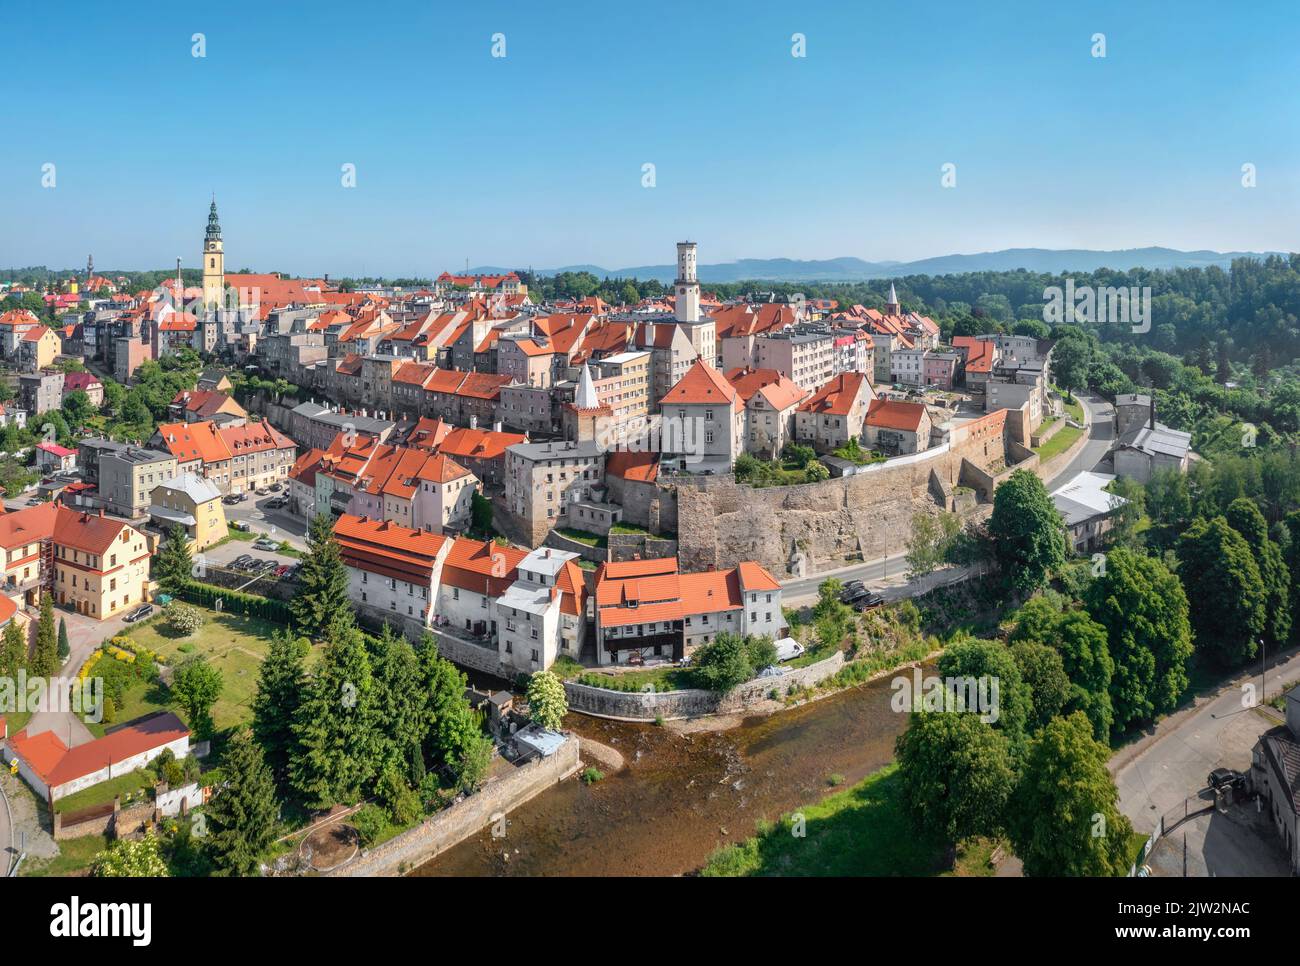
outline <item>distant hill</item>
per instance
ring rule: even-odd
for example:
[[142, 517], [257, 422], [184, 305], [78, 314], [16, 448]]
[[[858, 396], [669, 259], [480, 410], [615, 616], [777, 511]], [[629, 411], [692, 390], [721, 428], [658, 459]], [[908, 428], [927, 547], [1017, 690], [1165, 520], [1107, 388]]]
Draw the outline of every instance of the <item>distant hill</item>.
[[[699, 277], [704, 283], [758, 280], [778, 282], [841, 281], [847, 282], [921, 274], [937, 275], [1022, 269], [1050, 273], [1104, 269], [1126, 270], [1139, 267], [1162, 269], [1216, 265], [1226, 269], [1234, 258], [1247, 257], [1261, 258], [1270, 253], [1244, 252], [1187, 251], [1158, 247], [1118, 250], [1061, 250], [1026, 248], [971, 254], [953, 254], [906, 262], [868, 262], [851, 256], [826, 260], [768, 259], [744, 259], [735, 262], [699, 265]], [[595, 265], [573, 265], [537, 270], [542, 274], [587, 271], [601, 277], [629, 277], [672, 282], [676, 273], [675, 264], [635, 266], [613, 269]], [[472, 268], [474, 274], [496, 274], [509, 270], [495, 265]]]

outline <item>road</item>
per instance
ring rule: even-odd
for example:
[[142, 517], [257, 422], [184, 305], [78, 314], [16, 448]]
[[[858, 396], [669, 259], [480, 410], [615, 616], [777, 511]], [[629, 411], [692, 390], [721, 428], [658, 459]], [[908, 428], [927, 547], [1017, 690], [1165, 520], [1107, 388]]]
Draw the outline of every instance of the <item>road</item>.
[[[1244, 772], [1251, 766], [1251, 753], [1258, 736], [1273, 727], [1281, 715], [1273, 710], [1273, 718], [1243, 704], [1243, 684], [1260, 685], [1258, 664], [1252, 672], [1222, 686], [1214, 695], [1198, 698], [1195, 704], [1161, 721], [1148, 736], [1118, 751], [1109, 762], [1120, 794], [1120, 809], [1132, 820], [1137, 831], [1145, 833], [1152, 831], [1159, 816], [1180, 808], [1185, 799], [1199, 795], [1206, 787], [1209, 772], [1221, 766]], [[1300, 651], [1291, 650], [1270, 665], [1268, 673], [1268, 694], [1275, 697], [1285, 686], [1300, 681]], [[1277, 841], [1265, 841], [1265, 848], [1282, 849]], [[1262, 855], [1259, 859], [1264, 863], [1272, 856]]]
[[305, 520], [285, 510], [268, 510], [266, 506], [271, 500], [282, 495], [282, 492], [260, 497], [252, 495], [244, 502], [223, 506], [228, 522], [243, 521], [249, 523], [253, 532], [269, 534], [279, 540], [286, 540], [294, 549], [307, 550], [306, 540], [307, 526]]
[[1088, 412], [1090, 424], [1088, 441], [1076, 456], [1065, 468], [1049, 481], [1044, 481], [1049, 492], [1064, 485], [1080, 473], [1097, 469], [1098, 465], [1108, 461], [1108, 456], [1114, 437], [1113, 407], [1100, 397], [1081, 394], [1075, 395]]

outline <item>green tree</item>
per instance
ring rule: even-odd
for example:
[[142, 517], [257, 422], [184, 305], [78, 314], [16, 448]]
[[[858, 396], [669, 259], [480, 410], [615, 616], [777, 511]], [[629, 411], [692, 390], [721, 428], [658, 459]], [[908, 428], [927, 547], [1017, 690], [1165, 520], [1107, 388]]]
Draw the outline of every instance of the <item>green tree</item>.
[[1198, 519], [1180, 538], [1178, 546], [1179, 572], [1190, 606], [1190, 618], [1197, 649], [1223, 667], [1235, 667], [1253, 657], [1258, 652], [1258, 640], [1266, 628], [1268, 593], [1250, 546], [1221, 516], [1212, 520]]
[[745, 640], [737, 634], [724, 632], [716, 635], [713, 641], [704, 645], [697, 650], [694, 657], [694, 676], [701, 685], [710, 690], [724, 693], [753, 677], [754, 669], [750, 663], [749, 655]]
[[1061, 654], [1049, 645], [1032, 641], [1021, 641], [1011, 645], [1010, 652], [1032, 694], [1033, 714], [1029, 722], [1030, 731], [1036, 731], [1044, 726], [1053, 718], [1059, 716], [1067, 706], [1072, 695], [1072, 684], [1065, 670]]
[[1242, 536], [1253, 555], [1265, 588], [1265, 618], [1264, 637], [1269, 644], [1278, 647], [1288, 640], [1291, 627], [1290, 576], [1280, 548], [1270, 537], [1268, 525], [1261, 511], [1254, 501], [1245, 497], [1238, 497], [1230, 503], [1225, 514], [1226, 523]]
[[308, 806], [324, 809], [339, 803], [351, 804], [359, 799], [375, 774], [376, 764], [383, 745], [379, 729], [371, 665], [362, 634], [354, 627], [335, 627], [312, 674], [295, 720], [296, 750], [289, 767], [290, 783]]
[[1117, 807], [1118, 793], [1107, 767], [1109, 748], [1092, 737], [1092, 725], [1082, 712], [1051, 720], [1032, 742], [1008, 811], [1008, 830], [1016, 855], [1021, 858], [1028, 876], [1123, 876], [1130, 868], [1129, 842], [1133, 827]]
[[154, 834], [147, 834], [140, 840], [118, 839], [106, 850], [101, 852], [92, 860], [90, 870], [93, 877], [166, 877], [170, 873], [162, 857], [158, 837]]
[[918, 832], [939, 832], [951, 845], [974, 835], [994, 836], [999, 833], [1007, 801], [1015, 782], [1008, 742], [1004, 733], [982, 722], [976, 714], [939, 711], [913, 711], [907, 729], [896, 741], [902, 807]]
[[409, 642], [385, 624], [382, 635], [376, 640], [373, 667], [379, 720], [383, 722], [382, 732], [384, 747], [382, 755], [385, 764], [406, 771], [410, 770], [413, 754], [418, 754], [427, 736], [429, 723], [427, 710], [428, 694], [425, 688], [418, 656]]
[[185, 711], [191, 728], [200, 740], [213, 737], [214, 726], [211, 711], [223, 688], [223, 676], [221, 670], [208, 663], [203, 654], [193, 654], [181, 662], [175, 670], [171, 689], [178, 702]]
[[953, 644], [945, 649], [938, 662], [938, 673], [941, 678], [985, 679], [997, 682], [996, 705], [997, 718], [995, 726], [1007, 734], [1013, 756], [1022, 752], [1029, 723], [1034, 717], [1033, 695], [1008, 647], [1000, 642], [974, 639]]
[[1067, 390], [1067, 394], [1072, 402], [1072, 390], [1077, 389], [1084, 389], [1088, 387], [1089, 373], [1095, 359], [1095, 351], [1088, 339], [1070, 336], [1059, 340], [1052, 349], [1052, 369], [1058, 384]]
[[85, 390], [76, 390], [63, 397], [63, 408], [73, 426], [82, 427], [88, 419], [95, 414], [96, 410]]
[[567, 700], [563, 682], [552, 671], [544, 670], [535, 673], [530, 677], [526, 693], [530, 719], [545, 729], [557, 731], [562, 727], [562, 721], [568, 710]]
[[260, 668], [258, 687], [252, 699], [252, 733], [263, 750], [266, 762], [275, 780], [283, 786], [287, 782], [290, 762], [298, 749], [295, 722], [306, 685], [304, 661], [310, 647], [309, 642], [284, 628], [273, 633], [267, 655]]
[[247, 729], [240, 729], [231, 738], [222, 757], [222, 772], [224, 780], [206, 809], [210, 830], [207, 845], [216, 869], [231, 875], [249, 875], [257, 869], [259, 860], [274, 841], [279, 808], [276, 798], [274, 779], [260, 748]]
[[193, 559], [189, 540], [185, 528], [177, 524], [169, 529], [154, 558], [154, 575], [162, 591], [174, 595], [193, 577]]
[[1063, 668], [1070, 682], [1070, 693], [1059, 713], [1065, 715], [1081, 710], [1094, 725], [1094, 736], [1101, 741], [1108, 740], [1113, 721], [1113, 713], [1110, 692], [1114, 668], [1110, 655], [1106, 629], [1091, 618], [1085, 610], [1071, 608], [1063, 611], [1054, 595], [1046, 594], [1032, 598], [1016, 612], [1009, 639], [1014, 647], [1023, 643], [1041, 643], [1052, 647], [1060, 654]]
[[333, 535], [332, 522], [328, 516], [314, 516], [309, 523], [308, 553], [299, 572], [300, 589], [290, 603], [295, 618], [304, 633], [314, 640], [334, 639], [342, 630], [352, 627], [354, 622], [353, 608], [349, 598], [347, 576], [338, 545]]
[[1052, 572], [1065, 563], [1067, 544], [1062, 521], [1040, 479], [1028, 470], [1016, 470], [996, 489], [989, 529], [994, 541], [996, 559], [1009, 586], [1018, 594], [1028, 594], [1042, 586]]
[[916, 513], [912, 515], [911, 533], [906, 545], [906, 559], [908, 566], [908, 577], [913, 580], [930, 574], [948, 559], [953, 544], [961, 532], [961, 519], [956, 513]]
[[474, 530], [484, 535], [491, 534], [494, 512], [491, 500], [476, 490], [471, 496], [471, 524]]
[[44, 593], [41, 598], [39, 619], [37, 625], [35, 651], [28, 670], [34, 676], [51, 678], [59, 669], [56, 625], [54, 619], [52, 597], [49, 593]]
[[16, 677], [19, 670], [26, 666], [28, 655], [28, 640], [24, 629], [19, 626], [16, 621], [11, 620], [5, 625], [0, 650], [0, 676], [9, 677]]
[[[1188, 683], [1187, 661], [1192, 652], [1187, 596], [1180, 581], [1160, 560], [1121, 548], [1108, 553], [1105, 572], [1093, 581], [1084, 597], [1089, 615], [1105, 629], [1110, 657], [1112, 661], [1111, 696], [1114, 729], [1119, 732], [1173, 709]], [[1080, 642], [1081, 650], [1093, 646]]]
[[70, 655], [70, 643], [65, 618], [60, 617], [58, 625], [58, 635], [57, 646], [58, 656], [60, 664], [66, 661]]

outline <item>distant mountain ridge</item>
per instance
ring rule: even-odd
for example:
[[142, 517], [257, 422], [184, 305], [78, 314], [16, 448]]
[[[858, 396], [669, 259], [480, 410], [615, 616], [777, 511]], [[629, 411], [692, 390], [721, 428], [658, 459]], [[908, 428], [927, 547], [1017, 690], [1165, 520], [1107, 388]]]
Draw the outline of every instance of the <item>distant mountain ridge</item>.
[[[1137, 268], [1161, 269], [1218, 266], [1227, 269], [1233, 259], [1241, 257], [1262, 258], [1274, 252], [1243, 252], [1187, 251], [1158, 247], [1117, 250], [1106, 250], [1019, 248], [972, 254], [953, 254], [906, 262], [889, 261], [869, 262], [852, 256], [824, 260], [770, 259], [744, 259], [729, 263], [701, 264], [698, 269], [701, 282], [723, 283], [749, 280], [779, 282], [850, 282], [921, 274], [939, 275], [986, 271], [1009, 271], [1019, 269], [1056, 274], [1071, 271], [1094, 271], [1103, 267], [1121, 271]], [[675, 278], [676, 268], [674, 264], [637, 266], [612, 269], [588, 264], [536, 270], [542, 275], [587, 271], [602, 277], [655, 279], [668, 284]], [[510, 270], [495, 265], [472, 268], [473, 274], [498, 274]]]

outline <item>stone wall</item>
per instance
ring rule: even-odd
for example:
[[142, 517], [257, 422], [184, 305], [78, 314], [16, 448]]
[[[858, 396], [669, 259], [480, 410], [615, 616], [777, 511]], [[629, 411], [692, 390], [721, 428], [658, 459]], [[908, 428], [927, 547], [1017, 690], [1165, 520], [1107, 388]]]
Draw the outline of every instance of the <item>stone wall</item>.
[[580, 684], [573, 681], [564, 682], [570, 710], [593, 716], [638, 721], [668, 720], [706, 715], [740, 713], [751, 709], [769, 699], [771, 691], [783, 696], [793, 687], [803, 688], [814, 685], [834, 675], [844, 664], [843, 652], [837, 652], [831, 657], [805, 667], [789, 670], [779, 677], [757, 678], [738, 686], [726, 694], [700, 689], [665, 692], [621, 692]]
[[551, 757], [538, 759], [491, 780], [476, 793], [435, 814], [416, 827], [364, 853], [355, 861], [324, 874], [334, 876], [392, 876], [404, 874], [487, 827], [497, 815], [507, 814], [536, 795], [573, 774], [580, 767], [579, 742], [577, 736], [570, 736]]
[[802, 573], [812, 574], [856, 562], [904, 552], [913, 513], [939, 505], [934, 494], [967, 484], [961, 477], [976, 474], [984, 484], [997, 479], [1005, 472], [1025, 464], [1016, 455], [1026, 452], [1008, 437], [1008, 410], [999, 410], [955, 428], [949, 443], [927, 451], [876, 464], [853, 476], [811, 484], [755, 489], [725, 477], [675, 477], [661, 481], [661, 488], [674, 490], [677, 505], [679, 554], [684, 571], [729, 567], [741, 560], [755, 560], [781, 579]]
[[677, 556], [678, 545], [676, 540], [644, 534], [612, 533], [608, 537], [608, 560], [621, 562], [637, 559], [652, 559]]

